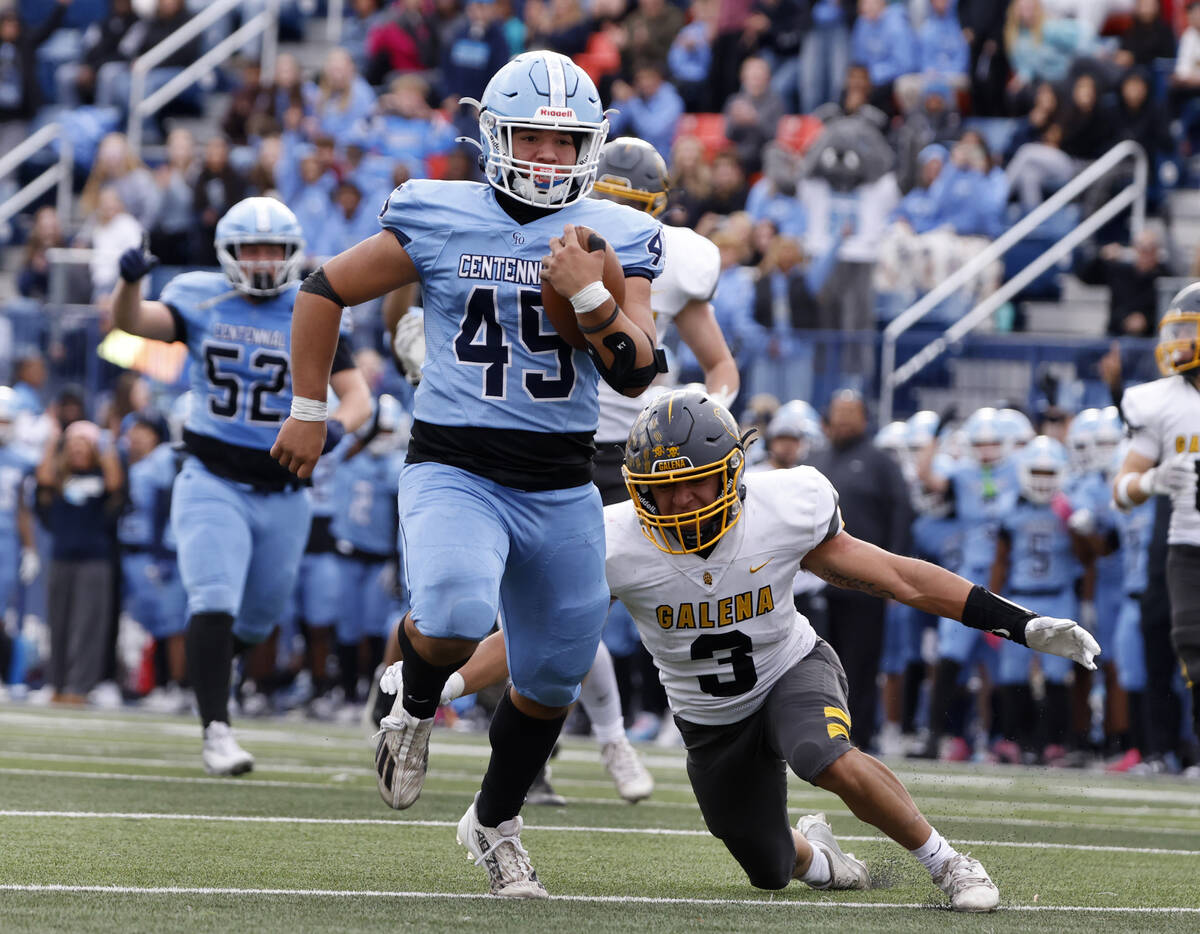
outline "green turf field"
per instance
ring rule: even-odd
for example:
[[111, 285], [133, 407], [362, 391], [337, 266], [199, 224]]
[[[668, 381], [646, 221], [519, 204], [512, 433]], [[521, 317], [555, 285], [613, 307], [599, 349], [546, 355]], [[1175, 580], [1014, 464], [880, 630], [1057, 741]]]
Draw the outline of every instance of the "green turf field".
[[706, 835], [676, 750], [645, 750], [659, 786], [651, 800], [632, 806], [620, 801], [599, 762], [596, 746], [569, 739], [553, 765], [555, 786], [571, 801], [566, 808], [527, 808], [523, 840], [552, 898], [546, 902], [509, 902], [485, 897], [485, 876], [454, 842], [454, 828], [476, 788], [488, 754], [484, 736], [435, 731], [430, 774], [420, 801], [407, 812], [391, 812], [377, 796], [365, 732], [352, 728], [283, 720], [242, 722], [238, 738], [257, 758], [257, 769], [245, 778], [209, 779], [199, 768], [199, 727], [189, 718], [51, 710], [0, 705], [0, 931], [481, 931], [765, 931], [828, 928], [849, 931], [929, 931], [932, 925], [970, 931], [1200, 931], [1200, 785], [1171, 779], [1139, 780], [1076, 772], [895, 764], [928, 817], [948, 838], [983, 861], [1002, 892], [1001, 912], [986, 916], [953, 916], [917, 861], [849, 815], [835, 798], [794, 780], [790, 805], [794, 816], [824, 809], [844, 846], [866, 860], [878, 887], [868, 892], [823, 895], [796, 883], [778, 894], [753, 890], [721, 845]]

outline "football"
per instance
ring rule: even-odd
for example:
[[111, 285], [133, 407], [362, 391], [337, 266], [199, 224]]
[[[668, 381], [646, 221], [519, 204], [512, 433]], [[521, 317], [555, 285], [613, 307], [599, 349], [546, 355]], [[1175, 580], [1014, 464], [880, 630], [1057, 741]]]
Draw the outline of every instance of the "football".
[[[541, 289], [542, 304], [548, 319], [560, 336], [572, 347], [579, 350], [586, 349], [587, 341], [579, 329], [577, 316], [568, 298], [562, 296], [547, 282], [543, 281]], [[589, 228], [577, 225], [575, 229], [581, 245], [591, 253], [602, 248], [606, 253], [603, 277], [604, 284], [619, 306], [625, 301], [625, 278], [619, 259], [610, 244]]]

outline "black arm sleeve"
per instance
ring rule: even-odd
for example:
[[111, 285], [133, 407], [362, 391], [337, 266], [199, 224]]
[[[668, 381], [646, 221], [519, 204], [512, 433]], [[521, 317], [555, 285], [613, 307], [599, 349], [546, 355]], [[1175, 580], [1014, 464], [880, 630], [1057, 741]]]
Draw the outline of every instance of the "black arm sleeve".
[[187, 343], [187, 321], [175, 306], [168, 304], [166, 306], [170, 313], [174, 323], [174, 333], [173, 340], [177, 342]]

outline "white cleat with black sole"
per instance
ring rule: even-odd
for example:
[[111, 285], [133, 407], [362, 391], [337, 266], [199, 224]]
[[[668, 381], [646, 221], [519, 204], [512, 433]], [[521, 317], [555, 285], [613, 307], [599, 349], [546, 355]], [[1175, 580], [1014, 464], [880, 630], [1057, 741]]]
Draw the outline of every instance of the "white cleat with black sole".
[[497, 827], [484, 827], [478, 820], [475, 800], [457, 826], [456, 841], [468, 849], [469, 858], [488, 872], [491, 895], [509, 898], [548, 898], [548, 893], [539, 880], [519, 837], [523, 824], [520, 815], [504, 822]]
[[843, 852], [836, 840], [824, 813], [803, 816], [797, 823], [797, 829], [812, 846], [821, 850], [829, 862], [831, 877], [829, 883], [822, 885], [809, 885], [813, 888], [823, 890], [834, 890], [869, 889], [871, 884], [870, 875], [865, 863], [857, 859], [853, 854]]
[[429, 744], [434, 718], [418, 719], [403, 708], [403, 695], [398, 693], [391, 713], [380, 721], [379, 730], [374, 737], [376, 742], [375, 761], [378, 789], [383, 800], [393, 809], [407, 809], [419, 798], [428, 768]]
[[933, 875], [933, 881], [950, 898], [952, 910], [964, 912], [989, 912], [995, 910], [999, 901], [998, 890], [979, 861], [965, 854], [957, 854], [945, 861], [939, 871]]
[[255, 759], [238, 744], [228, 723], [213, 720], [205, 729], [202, 752], [202, 760], [205, 771], [212, 775], [240, 775], [252, 770]]

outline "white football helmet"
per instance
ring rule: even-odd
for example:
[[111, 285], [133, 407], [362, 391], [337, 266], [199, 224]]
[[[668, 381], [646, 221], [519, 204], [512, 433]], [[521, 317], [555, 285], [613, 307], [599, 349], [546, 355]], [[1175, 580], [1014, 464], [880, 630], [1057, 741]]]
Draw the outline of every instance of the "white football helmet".
[[[259, 297], [269, 297], [279, 294], [291, 283], [299, 279], [305, 251], [305, 241], [302, 228], [292, 211], [280, 201], [269, 197], [253, 197], [244, 199], [231, 207], [216, 224], [214, 244], [221, 267], [235, 289], [244, 294]], [[279, 245], [284, 248], [283, 258], [276, 260], [248, 260], [242, 256], [243, 248], [253, 244]]]
[[1022, 494], [1029, 501], [1040, 504], [1049, 503], [1065, 486], [1070, 466], [1070, 458], [1066, 447], [1055, 439], [1045, 436], [1036, 436], [1017, 456], [1018, 483]]

